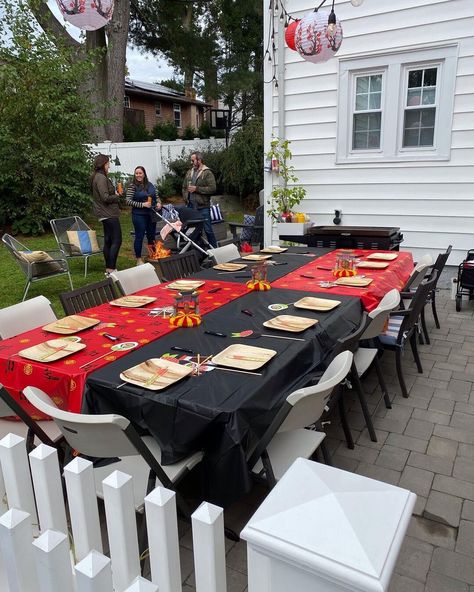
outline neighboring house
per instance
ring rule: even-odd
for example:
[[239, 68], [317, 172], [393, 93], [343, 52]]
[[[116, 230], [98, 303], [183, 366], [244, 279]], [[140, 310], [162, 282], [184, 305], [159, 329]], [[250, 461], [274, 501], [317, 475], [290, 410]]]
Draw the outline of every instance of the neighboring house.
[[189, 96], [159, 84], [138, 81], [127, 78], [125, 81], [124, 116], [132, 125], [143, 124], [149, 132], [157, 123], [174, 122], [180, 134], [188, 126], [197, 129], [205, 118], [209, 105], [193, 96]]
[[[299, 208], [310, 214], [317, 224], [332, 224], [335, 208], [343, 211], [343, 225], [400, 226], [405, 238], [402, 248], [412, 250], [416, 258], [427, 251], [435, 255], [452, 243], [454, 251], [448, 264], [457, 264], [474, 245], [474, 4], [471, 0], [367, 0], [357, 9], [345, 0], [336, 0], [335, 11], [343, 26], [344, 40], [336, 56], [321, 65], [304, 61], [298, 53], [283, 46], [284, 30], [275, 10], [276, 49], [278, 86], [265, 84], [265, 145], [269, 146], [271, 135], [289, 139], [299, 181], [307, 190], [307, 197]], [[308, 0], [286, 0], [285, 7], [290, 15], [300, 18], [315, 8]], [[270, 195], [272, 182], [278, 183], [277, 175], [266, 173], [265, 194]], [[272, 62], [266, 61], [265, 80], [271, 80], [273, 73]], [[268, 241], [272, 231], [267, 220], [266, 236]], [[329, 11], [332, 3], [328, 2], [321, 10]], [[269, 26], [268, 3], [264, 3]]]

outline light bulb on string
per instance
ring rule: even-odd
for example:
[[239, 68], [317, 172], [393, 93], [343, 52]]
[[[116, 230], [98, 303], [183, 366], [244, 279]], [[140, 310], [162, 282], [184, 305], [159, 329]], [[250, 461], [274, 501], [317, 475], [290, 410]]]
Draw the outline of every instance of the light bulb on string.
[[358, 7], [362, 5], [364, 0], [350, 0], [352, 5], [355, 7]]
[[334, 36], [336, 32], [336, 16], [334, 10], [331, 10], [330, 15], [329, 13], [327, 32], [330, 37], [334, 37]]

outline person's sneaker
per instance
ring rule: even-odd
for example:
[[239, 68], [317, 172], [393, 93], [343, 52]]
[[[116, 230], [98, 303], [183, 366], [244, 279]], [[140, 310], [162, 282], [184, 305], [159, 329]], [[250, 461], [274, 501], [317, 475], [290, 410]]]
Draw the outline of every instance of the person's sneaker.
[[144, 264], [144, 261], [141, 259], [137, 259], [136, 265], [139, 266]]

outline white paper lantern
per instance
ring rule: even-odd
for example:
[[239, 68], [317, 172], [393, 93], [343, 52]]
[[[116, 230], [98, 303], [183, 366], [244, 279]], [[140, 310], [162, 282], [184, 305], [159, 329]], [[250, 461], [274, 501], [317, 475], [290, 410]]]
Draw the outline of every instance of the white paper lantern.
[[96, 30], [104, 26], [108, 23], [112, 16], [114, 5], [114, 0], [57, 0], [58, 6], [65, 20], [69, 22], [78, 28], [91, 31]]
[[342, 43], [343, 37], [342, 27], [340, 22], [336, 17], [336, 22], [333, 34], [328, 29], [328, 24], [329, 14], [325, 12], [312, 12], [303, 17], [295, 31], [295, 44], [297, 52], [306, 60], [315, 63], [325, 62], [335, 55]]

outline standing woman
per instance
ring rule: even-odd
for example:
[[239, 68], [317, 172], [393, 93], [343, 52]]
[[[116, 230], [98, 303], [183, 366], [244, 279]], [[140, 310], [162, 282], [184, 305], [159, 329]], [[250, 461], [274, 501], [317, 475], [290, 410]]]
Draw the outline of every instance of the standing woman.
[[126, 204], [132, 206], [132, 220], [135, 233], [134, 248], [137, 266], [143, 264], [142, 253], [142, 248], [143, 240], [146, 234], [148, 245], [154, 245], [155, 241], [156, 227], [156, 217], [154, 214], [154, 210], [157, 204], [157, 199], [155, 187], [149, 182], [145, 170], [143, 166], [137, 166], [134, 172], [134, 180], [129, 186], [126, 193]]
[[94, 171], [91, 177], [91, 183], [93, 199], [93, 212], [102, 223], [104, 235], [104, 244], [103, 251], [106, 269], [106, 275], [116, 270], [116, 264], [119, 251], [122, 241], [122, 234], [120, 221], [119, 195], [116, 191], [111, 181], [108, 177], [108, 173], [110, 164], [108, 155], [100, 154], [94, 158]]

